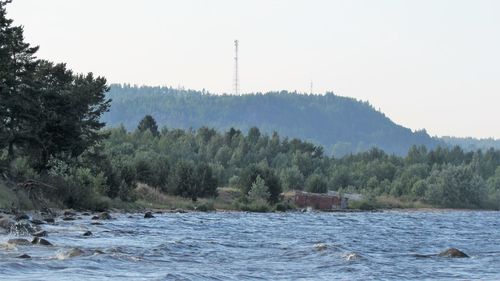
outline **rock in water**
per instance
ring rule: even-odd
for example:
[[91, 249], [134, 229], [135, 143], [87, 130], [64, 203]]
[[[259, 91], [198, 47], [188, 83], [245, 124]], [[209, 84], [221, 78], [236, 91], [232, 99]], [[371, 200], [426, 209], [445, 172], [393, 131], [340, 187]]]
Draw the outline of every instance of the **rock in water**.
[[47, 231], [43, 230], [42, 230], [35, 232], [33, 235], [33, 236], [38, 237], [43, 237], [47, 236]]
[[76, 216], [76, 213], [70, 210], [66, 210], [63, 214], [65, 216]]
[[55, 223], [55, 222], [54, 218], [45, 218], [44, 220], [48, 223]]
[[19, 256], [16, 258], [27, 259], [31, 258], [31, 256], [27, 254], [23, 254]]
[[16, 245], [28, 245], [32, 244], [26, 239], [22, 238], [17, 238], [15, 239], [10, 239], [6, 242], [9, 244]]
[[36, 244], [46, 246], [53, 246], [53, 244], [48, 241], [44, 239], [39, 237], [35, 237], [31, 243], [34, 244]]
[[76, 219], [73, 217], [65, 217], [61, 220], [66, 221], [72, 221]]
[[109, 213], [105, 212], [104, 212], [100, 214], [99, 214], [98, 218], [102, 220], [108, 220], [112, 219], [111, 215]]
[[153, 216], [152, 212], [149, 211], [145, 213], [144, 218], [154, 218], [154, 214]]
[[15, 225], [15, 222], [12, 220], [8, 218], [1, 218], [0, 221], [0, 228], [2, 228], [8, 231]]
[[46, 223], [41, 220], [35, 219], [34, 219], [30, 221], [32, 222], [30, 223], [37, 225], [41, 225]]
[[29, 216], [28, 215], [24, 213], [19, 213], [21, 214], [17, 214], [15, 217], [16, 222], [17, 221], [24, 220], [29, 220]]
[[327, 249], [327, 245], [324, 243], [317, 243], [319, 244], [315, 244], [314, 243], [313, 248], [318, 251], [322, 251]]
[[83, 233], [83, 236], [92, 236], [93, 235], [91, 231], [85, 231], [87, 232]]
[[36, 232], [42, 229], [36, 225], [32, 225], [28, 222], [22, 221], [24, 222], [17, 222], [17, 223], [11, 220], [6, 219], [1, 219], [0, 222], [0, 228], [4, 228], [6, 231], [18, 236], [23, 235], [31, 235]]
[[449, 248], [451, 249], [447, 249], [447, 250], [440, 253], [439, 256], [443, 257], [458, 258], [465, 258], [469, 257], [468, 255], [461, 251], [455, 248]]
[[354, 261], [360, 259], [361, 257], [358, 253], [352, 252], [353, 253], [348, 253], [344, 255], [344, 257], [346, 260], [347, 261]]
[[84, 253], [84, 251], [78, 248], [73, 248], [68, 251], [64, 253], [59, 257], [57, 258], [62, 259], [71, 258], [83, 255]]

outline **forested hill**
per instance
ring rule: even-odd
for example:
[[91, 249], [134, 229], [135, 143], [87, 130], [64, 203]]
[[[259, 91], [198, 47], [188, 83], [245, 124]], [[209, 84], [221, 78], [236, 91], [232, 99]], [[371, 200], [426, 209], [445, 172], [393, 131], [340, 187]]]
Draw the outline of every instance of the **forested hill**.
[[413, 144], [435, 148], [440, 142], [431, 137], [424, 131], [413, 132], [409, 129], [394, 123], [382, 113], [376, 110], [368, 103], [351, 98], [338, 96], [331, 93], [324, 95], [309, 95], [286, 92], [272, 92], [264, 94], [249, 94], [240, 96], [228, 95], [215, 95], [197, 91], [176, 89], [165, 87], [140, 87], [114, 84], [107, 96], [112, 99], [111, 110], [102, 117], [110, 128], [122, 124], [128, 129], [135, 129], [139, 121], [147, 114], [153, 115], [160, 127], [179, 128], [185, 129], [206, 126], [222, 130], [234, 127], [245, 131], [254, 126], [259, 127], [261, 131], [270, 134], [274, 131], [290, 138], [300, 138], [323, 146], [326, 151], [338, 156], [353, 152], [365, 151], [372, 147], [377, 147], [389, 153], [404, 155]]
[[499, 150], [500, 148], [500, 139], [488, 138], [479, 139], [470, 137], [461, 138], [457, 137], [444, 136], [440, 139], [451, 146], [460, 146], [466, 151], [487, 150], [492, 148]]

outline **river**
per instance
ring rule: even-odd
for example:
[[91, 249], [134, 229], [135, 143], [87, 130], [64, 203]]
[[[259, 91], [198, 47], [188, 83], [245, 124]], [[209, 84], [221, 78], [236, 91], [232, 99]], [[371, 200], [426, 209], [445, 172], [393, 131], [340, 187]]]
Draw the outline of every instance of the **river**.
[[[13, 235], [0, 235], [0, 280], [335, 280], [462, 280], [500, 280], [500, 213], [481, 211], [387, 211], [383, 212], [343, 213], [248, 213], [241, 212], [187, 213], [155, 214], [155, 218], [145, 219], [142, 214], [111, 214], [115, 219], [102, 221], [102, 225], [93, 225], [89, 215], [74, 221], [56, 220], [56, 224], [47, 224], [42, 226], [49, 233], [46, 238], [55, 246], [13, 246], [6, 243]], [[471, 258], [447, 258], [432, 255], [454, 246], [468, 254]], [[70, 257], [73, 247], [83, 250], [81, 255]], [[30, 254], [30, 259], [16, 258], [23, 253]], [[88, 237], [81, 236], [88, 229], [94, 234]]]

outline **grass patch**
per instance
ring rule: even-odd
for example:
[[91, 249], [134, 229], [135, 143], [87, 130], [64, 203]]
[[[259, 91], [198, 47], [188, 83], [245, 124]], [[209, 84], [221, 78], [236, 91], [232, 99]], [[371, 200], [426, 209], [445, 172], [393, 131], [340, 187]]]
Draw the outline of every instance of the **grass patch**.
[[390, 196], [385, 195], [383, 196], [378, 196], [376, 199], [376, 204], [378, 208], [389, 209], [402, 209], [429, 208], [433, 208], [433, 206], [422, 202], [423, 201], [412, 199], [402, 197], [398, 198]]
[[15, 189], [8, 183], [0, 179], [0, 209], [9, 209], [13, 207], [17, 209], [33, 209], [33, 204], [24, 191]]

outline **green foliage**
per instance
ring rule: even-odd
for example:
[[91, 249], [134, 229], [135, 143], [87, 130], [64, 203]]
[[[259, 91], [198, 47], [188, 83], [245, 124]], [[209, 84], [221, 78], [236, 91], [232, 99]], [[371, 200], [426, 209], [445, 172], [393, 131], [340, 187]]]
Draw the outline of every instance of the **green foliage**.
[[148, 131], [155, 137], [159, 135], [158, 128], [157, 124], [154, 118], [150, 115], [146, 115], [139, 123], [138, 128], [137, 126], [138, 131], [142, 133], [146, 131]]
[[32, 167], [39, 172], [47, 171], [49, 159], [62, 156], [75, 158], [79, 156], [90, 147], [98, 143], [104, 137], [99, 131], [105, 124], [100, 120], [101, 116], [109, 108], [110, 100], [105, 99], [105, 94], [108, 90], [105, 79], [101, 77], [95, 77], [90, 73], [85, 75], [75, 74], [66, 68], [66, 64], [55, 64], [47, 61], [36, 59], [35, 55], [39, 47], [32, 47], [24, 41], [23, 28], [19, 26], [12, 26], [12, 20], [6, 18], [5, 5], [9, 2], [1, 1], [0, 8], [0, 151], [7, 151], [7, 159], [11, 160], [17, 157], [27, 157]]
[[280, 173], [280, 179], [283, 185], [284, 190], [302, 190], [304, 187], [304, 177], [302, 173], [299, 169], [298, 166], [295, 165], [291, 167], [285, 167]]
[[485, 183], [483, 179], [477, 175], [473, 173], [471, 167], [463, 166], [453, 166], [447, 165], [441, 170], [434, 170], [431, 174], [428, 180], [428, 188], [424, 198], [430, 203], [445, 207], [477, 208], [483, 205], [487, 198], [487, 192]]
[[182, 161], [177, 163], [173, 179], [173, 194], [184, 197], [192, 198], [193, 201], [196, 201], [198, 197], [213, 197], [217, 195], [217, 187], [218, 183], [216, 178], [214, 178], [211, 169], [208, 165], [202, 163], [195, 166], [194, 163]]
[[268, 190], [270, 194], [269, 198], [269, 202], [274, 203], [279, 202], [279, 197], [282, 191], [281, 184], [278, 177], [274, 173], [270, 168], [259, 166], [255, 164], [249, 166], [243, 170], [240, 176], [240, 186], [242, 189], [244, 194], [248, 194], [252, 187], [252, 186], [256, 181], [258, 177], [263, 178], [265, 186], [267, 186]]
[[350, 209], [363, 210], [367, 211], [374, 210], [377, 208], [376, 204], [373, 203], [375, 202], [368, 200], [362, 200], [360, 201], [353, 201], [349, 202], [349, 207]]
[[216, 211], [215, 210], [215, 209], [213, 201], [208, 201], [196, 206], [195, 210], [202, 212]]
[[11, 167], [10, 172], [11, 176], [18, 179], [34, 179], [38, 176], [37, 175], [36, 171], [31, 166], [27, 157], [16, 157], [10, 164]]
[[[104, 115], [104, 120], [111, 126], [118, 126], [123, 123], [129, 130], [135, 129], [136, 125], [145, 115], [153, 113], [160, 127], [166, 125], [181, 129], [212, 127], [222, 131], [233, 127], [249, 133], [250, 144], [256, 144], [261, 135], [266, 133], [271, 135], [275, 130], [282, 136], [309, 140], [328, 149], [327, 154], [333, 153], [337, 157], [368, 150], [373, 147], [378, 147], [390, 153], [404, 155], [412, 144], [424, 145], [432, 149], [443, 142], [437, 139], [432, 138], [424, 131], [415, 132], [394, 123], [382, 113], [376, 110], [368, 103], [351, 98], [338, 96], [332, 93], [324, 95], [309, 95], [286, 91], [250, 94], [238, 96], [228, 95], [216, 95], [198, 91], [176, 89], [168, 87], [156, 87], [121, 85], [113, 84], [107, 97], [114, 99], [110, 112]], [[226, 141], [226, 145], [230, 146], [234, 144]]]
[[328, 190], [327, 183], [321, 176], [317, 174], [313, 174], [307, 179], [306, 184], [306, 189], [308, 192], [319, 193], [326, 193]]
[[259, 200], [268, 201], [270, 197], [269, 189], [265, 184], [264, 180], [258, 175], [256, 179], [252, 185], [248, 193], [248, 198], [250, 202], [251, 202]]

